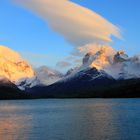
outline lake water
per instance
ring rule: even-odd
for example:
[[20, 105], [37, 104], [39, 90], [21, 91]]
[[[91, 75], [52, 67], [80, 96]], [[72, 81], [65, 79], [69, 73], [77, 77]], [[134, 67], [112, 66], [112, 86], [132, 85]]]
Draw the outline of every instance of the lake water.
[[0, 101], [0, 140], [140, 140], [140, 99], [48, 99], [44, 100], [22, 100]]

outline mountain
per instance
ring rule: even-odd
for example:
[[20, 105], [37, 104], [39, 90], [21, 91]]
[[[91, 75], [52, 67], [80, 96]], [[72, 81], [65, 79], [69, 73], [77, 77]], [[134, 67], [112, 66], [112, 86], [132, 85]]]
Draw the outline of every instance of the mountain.
[[60, 80], [60, 78], [61, 80], [63, 76], [64, 75], [56, 70], [50, 68], [46, 66], [42, 66], [40, 67], [35, 69], [35, 72], [37, 77], [43, 85], [50, 85]]
[[30, 95], [25, 94], [25, 93], [18, 88], [14, 83], [19, 79], [25, 77], [32, 78], [35, 74], [31, 66], [16, 52], [12, 50], [11, 49], [4, 46], [0, 46], [0, 99], [25, 99], [30, 98]]
[[81, 67], [69, 70], [63, 78], [55, 83], [51, 85], [47, 86], [36, 86], [26, 90], [28, 92], [34, 96], [41, 97], [77, 97], [77, 93], [78, 95], [80, 91], [88, 90], [90, 88], [95, 88], [95, 87], [103, 85], [106, 86], [115, 82], [116, 81], [112, 76], [108, 75], [105, 71], [101, 70], [99, 70], [96, 68], [95, 67], [91, 68], [89, 66], [89, 62], [88, 62], [90, 55], [91, 54], [86, 54], [84, 58], [83, 59], [83, 64]]
[[7, 78], [8, 80], [17, 85], [20, 89], [25, 90], [25, 88], [30, 88], [37, 85], [49, 85], [61, 79], [64, 76], [59, 72], [57, 71], [52, 69], [45, 66], [44, 66], [34, 69], [27, 63], [29, 62], [27, 62], [16, 52], [7, 47], [3, 46], [0, 46], [0, 76]]
[[[85, 97], [92, 98], [115, 98], [122, 97], [120, 98], [127, 97], [140, 97], [140, 87], [139, 89], [140, 81], [140, 60], [139, 56], [130, 57], [123, 51], [115, 51], [109, 48], [102, 47], [96, 52], [92, 52], [88, 53], [84, 56], [82, 66], [71, 69], [64, 75], [57, 71], [52, 69], [45, 66], [40, 67], [33, 70], [29, 64], [21, 58], [19, 54], [9, 49], [4, 47], [0, 47], [1, 52], [0, 61], [1, 59], [0, 66], [0, 70], [1, 74], [0, 79], [0, 99], [20, 99], [43, 98], [87, 98]], [[6, 51], [9, 57], [10, 58], [6, 58], [3, 54], [4, 52], [6, 55]]]
[[[78, 68], [69, 70], [66, 75], [65, 77], [53, 84], [48, 86], [36, 86], [27, 90], [27, 92], [34, 96], [42, 98], [71, 98], [78, 97], [76, 98], [93, 97], [107, 98], [120, 97], [140, 97], [140, 87], [139, 89], [140, 82], [140, 78], [138, 74], [136, 73], [131, 74], [133, 68], [136, 70], [139, 68], [139, 60], [137, 56], [134, 60], [134, 57], [130, 58], [122, 51], [120, 51], [116, 52], [111, 55], [107, 55], [108, 52], [103, 48], [94, 54], [90, 53], [87, 53], [83, 59], [83, 64]], [[133, 67], [131, 68], [131, 66], [135, 66]]]
[[30, 65], [16, 52], [12, 50], [11, 49], [4, 46], [0, 46], [0, 76], [5, 77], [11, 81], [11, 82], [15, 82], [19, 79], [25, 77], [31, 78], [32, 77], [35, 75], [34, 71]]
[[64, 77], [64, 75], [57, 71], [50, 68], [46, 66], [41, 66], [41, 67], [34, 69], [35, 73], [35, 76], [31, 78], [22, 78], [17, 81], [16, 81], [15, 85], [16, 84], [18, 88], [22, 90], [27, 90], [25, 89], [31, 88], [35, 86], [44, 86], [42, 85], [46, 86], [50, 85], [58, 81]]
[[[90, 46], [90, 48], [88, 51], [91, 53], [87, 53], [83, 60], [84, 67], [88, 67], [92, 68], [94, 67], [99, 70], [103, 70], [104, 71], [110, 75], [115, 79], [117, 80], [122, 79], [126, 80], [127, 79], [135, 79], [140, 78], [140, 70], [139, 72], [140, 66], [140, 55], [137, 55], [130, 57], [123, 51], [117, 51], [112, 48], [113, 47], [107, 46], [102, 46], [98, 47]], [[87, 50], [87, 47], [86, 48]]]
[[89, 69], [81, 71], [75, 76], [70, 77], [64, 80], [64, 79], [49, 86], [36, 86], [27, 90], [26, 92], [27, 92], [34, 98], [133, 98], [140, 97], [140, 86], [139, 88], [140, 82], [140, 78], [135, 79], [131, 79], [121, 80], [123, 79], [116, 80], [104, 72], [100, 72], [96, 69], [94, 68], [90, 68], [92, 69]]

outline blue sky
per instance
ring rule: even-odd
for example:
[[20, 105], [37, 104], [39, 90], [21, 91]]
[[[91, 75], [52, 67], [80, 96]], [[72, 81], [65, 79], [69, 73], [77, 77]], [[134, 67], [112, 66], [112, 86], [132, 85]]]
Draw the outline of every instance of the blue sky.
[[[0, 44], [5, 45], [19, 52], [28, 60], [34, 65], [38, 66], [39, 65], [46, 65], [54, 67], [57, 62], [62, 60], [71, 53], [73, 46], [66, 42], [63, 37], [58, 34], [54, 32], [48, 27], [47, 23], [39, 17], [27, 10], [18, 6], [13, 4], [10, 0], [1, 0], [0, 5]], [[112, 46], [117, 49], [121, 49], [125, 50], [130, 56], [136, 54], [140, 54], [140, 38], [139, 40], [140, 34], [140, 7], [139, 9], [140, 1], [138, 0], [73, 0], [73, 2], [77, 3], [94, 11], [101, 15], [112, 23], [116, 25], [120, 28], [122, 32], [123, 40], [113, 38]]]

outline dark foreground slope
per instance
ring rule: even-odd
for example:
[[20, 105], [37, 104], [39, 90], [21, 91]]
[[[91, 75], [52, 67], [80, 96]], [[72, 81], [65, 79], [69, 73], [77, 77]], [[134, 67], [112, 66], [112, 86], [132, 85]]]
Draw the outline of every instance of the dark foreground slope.
[[6, 79], [3, 80], [5, 81], [1, 80], [0, 81], [0, 97], [1, 101], [3, 99], [27, 99], [31, 97], [29, 95], [24, 93], [24, 92], [20, 90], [12, 83]]
[[129, 80], [111, 81], [105, 81], [104, 85], [92, 85], [92, 83], [88, 84], [83, 82], [79, 82], [79, 83], [74, 85], [69, 83], [57, 83], [47, 87], [48, 86], [33, 87], [35, 88], [29, 89], [28, 88], [28, 92], [24, 93], [24, 92], [19, 90], [18, 88], [14, 86], [0, 85], [0, 99], [26, 99], [49, 98], [135, 98], [140, 97], [140, 79], [133, 79]]
[[116, 81], [110, 84], [106, 84], [98, 86], [92, 86], [92, 84], [87, 85], [87, 84], [82, 83], [75, 85], [60, 83], [62, 84], [58, 83], [47, 87], [35, 87], [27, 91], [32, 95], [33, 98], [135, 98], [140, 97], [140, 79], [132, 79], [123, 81], [125, 80]]

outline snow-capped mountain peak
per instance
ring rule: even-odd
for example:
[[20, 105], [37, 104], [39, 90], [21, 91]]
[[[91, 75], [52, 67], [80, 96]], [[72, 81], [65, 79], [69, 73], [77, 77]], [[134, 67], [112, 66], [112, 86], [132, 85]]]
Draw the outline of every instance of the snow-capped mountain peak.
[[[80, 67], [83, 68], [81, 69], [90, 67], [91, 68], [95, 68], [99, 70], [99, 71], [102, 70], [106, 72], [109, 75], [116, 79], [125, 79], [140, 78], [140, 57], [138, 56], [130, 57], [123, 51], [114, 51], [116, 50], [111, 51], [110, 47], [104, 46], [105, 47], [101, 47], [96, 53], [87, 53], [84, 58], [83, 61], [83, 65]], [[110, 48], [110, 52], [108, 52], [109, 50]]]

